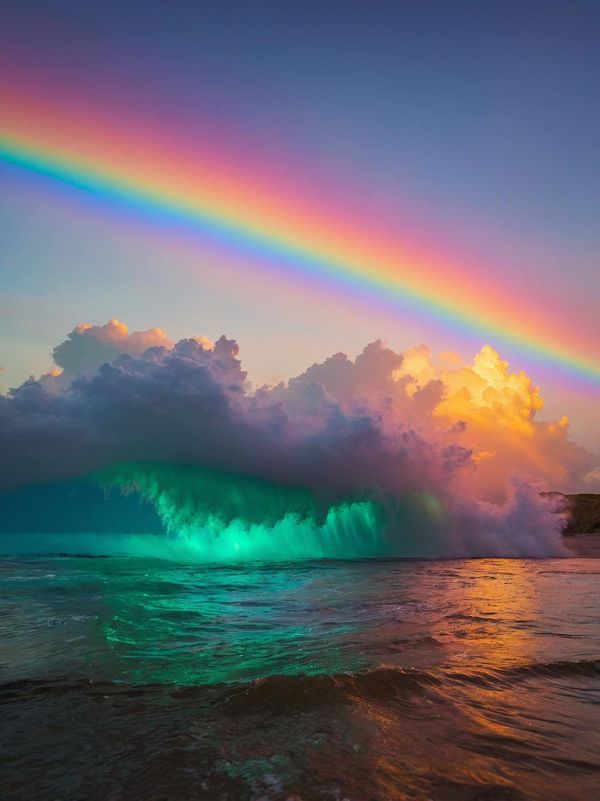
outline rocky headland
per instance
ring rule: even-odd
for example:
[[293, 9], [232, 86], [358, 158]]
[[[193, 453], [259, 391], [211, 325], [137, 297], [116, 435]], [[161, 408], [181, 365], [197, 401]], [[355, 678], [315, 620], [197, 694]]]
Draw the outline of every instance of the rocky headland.
[[561, 495], [564, 499], [565, 507], [568, 514], [568, 523], [563, 533], [565, 545], [578, 557], [595, 557], [600, 558], [600, 494], [584, 493], [565, 495], [561, 493], [550, 493], [554, 495]]
[[567, 494], [553, 492], [547, 494], [562, 497], [568, 514], [568, 522], [564, 532], [564, 536], [571, 536], [581, 534], [600, 534], [600, 494], [587, 493]]

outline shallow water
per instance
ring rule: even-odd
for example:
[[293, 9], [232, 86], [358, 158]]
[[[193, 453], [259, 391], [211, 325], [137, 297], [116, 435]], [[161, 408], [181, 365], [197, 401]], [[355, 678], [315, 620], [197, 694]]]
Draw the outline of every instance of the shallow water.
[[598, 797], [600, 782], [600, 562], [595, 560], [333, 561], [215, 567], [145, 558], [5, 557], [0, 566], [1, 764], [4, 798], [117, 801], [213, 799], [350, 799], [517, 800], [576, 801]]

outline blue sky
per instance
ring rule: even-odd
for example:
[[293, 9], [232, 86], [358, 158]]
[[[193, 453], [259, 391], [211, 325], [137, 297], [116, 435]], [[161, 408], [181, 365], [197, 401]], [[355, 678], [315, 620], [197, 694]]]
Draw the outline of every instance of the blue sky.
[[[600, 240], [600, 98], [600, 8], [596, 2], [193, 3], [125, 2], [5, 2], [0, 42], [1, 84], [21, 75], [61, 97], [86, 95], [101, 106], [192, 132], [208, 120], [235, 132], [235, 147], [259, 148], [298, 170], [306, 182], [348, 188], [366, 208], [381, 209], [415, 237], [435, 242], [443, 252], [466, 254], [513, 291], [550, 308], [560, 326], [579, 328], [589, 340], [598, 334], [597, 310]], [[401, 318], [342, 293], [335, 303], [317, 286], [294, 286], [259, 271], [248, 254], [225, 251], [211, 242], [174, 240], [40, 179], [0, 166], [0, 362], [4, 389], [49, 366], [51, 349], [76, 323], [120, 317], [132, 328], [163, 327], [174, 337], [195, 333], [237, 336], [250, 371], [259, 381], [283, 377], [336, 350], [355, 352], [367, 341], [382, 336], [398, 349], [423, 341], [469, 355], [472, 343], [418, 315]], [[515, 352], [507, 353], [515, 367], [526, 366], [543, 385], [549, 413], [570, 414], [578, 436], [599, 444], [596, 396], [532, 365]]]

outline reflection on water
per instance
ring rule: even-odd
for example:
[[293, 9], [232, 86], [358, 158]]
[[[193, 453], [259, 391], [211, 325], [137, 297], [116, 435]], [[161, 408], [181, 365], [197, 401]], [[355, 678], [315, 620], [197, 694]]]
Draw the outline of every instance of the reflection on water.
[[29, 557], [4, 560], [0, 574], [2, 697], [3, 760], [9, 775], [7, 798], [18, 799], [235, 799], [441, 799], [552, 799], [570, 801], [593, 797], [600, 782], [600, 624], [598, 612], [600, 565], [592, 560], [525, 560], [328, 562], [213, 567], [131, 558]]

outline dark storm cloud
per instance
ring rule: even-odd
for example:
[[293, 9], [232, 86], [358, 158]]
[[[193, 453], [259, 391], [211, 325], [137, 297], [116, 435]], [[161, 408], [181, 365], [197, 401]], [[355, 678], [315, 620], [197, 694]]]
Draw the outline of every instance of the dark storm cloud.
[[[563, 519], [553, 513], [553, 504], [538, 494], [545, 485], [530, 477], [532, 465], [552, 476], [558, 469], [580, 481], [593, 466], [592, 456], [568, 440], [566, 423], [538, 423], [533, 419], [540, 406], [539, 392], [522, 373], [512, 377], [493, 349], [483, 348], [472, 366], [436, 370], [424, 346], [399, 355], [378, 340], [368, 345], [354, 361], [340, 353], [275, 387], [252, 388], [240, 362], [237, 342], [222, 336], [214, 345], [203, 338], [181, 340], [172, 346], [157, 328], [134, 336], [113, 320], [106, 326], [77, 328], [54, 353], [66, 369], [29, 380], [0, 399], [0, 487], [7, 489], [29, 484], [70, 478], [129, 461], [197, 466], [306, 489], [326, 505], [352, 497], [377, 499], [383, 506], [404, 497], [430, 498], [449, 542], [460, 542], [457, 552], [476, 553], [479, 544], [504, 543], [517, 525], [527, 553], [535, 552], [538, 533], [540, 553], [559, 551], [556, 538]], [[122, 353], [96, 366], [107, 340]], [[136, 351], [157, 339], [164, 343]], [[505, 543], [491, 551], [507, 552]]]

